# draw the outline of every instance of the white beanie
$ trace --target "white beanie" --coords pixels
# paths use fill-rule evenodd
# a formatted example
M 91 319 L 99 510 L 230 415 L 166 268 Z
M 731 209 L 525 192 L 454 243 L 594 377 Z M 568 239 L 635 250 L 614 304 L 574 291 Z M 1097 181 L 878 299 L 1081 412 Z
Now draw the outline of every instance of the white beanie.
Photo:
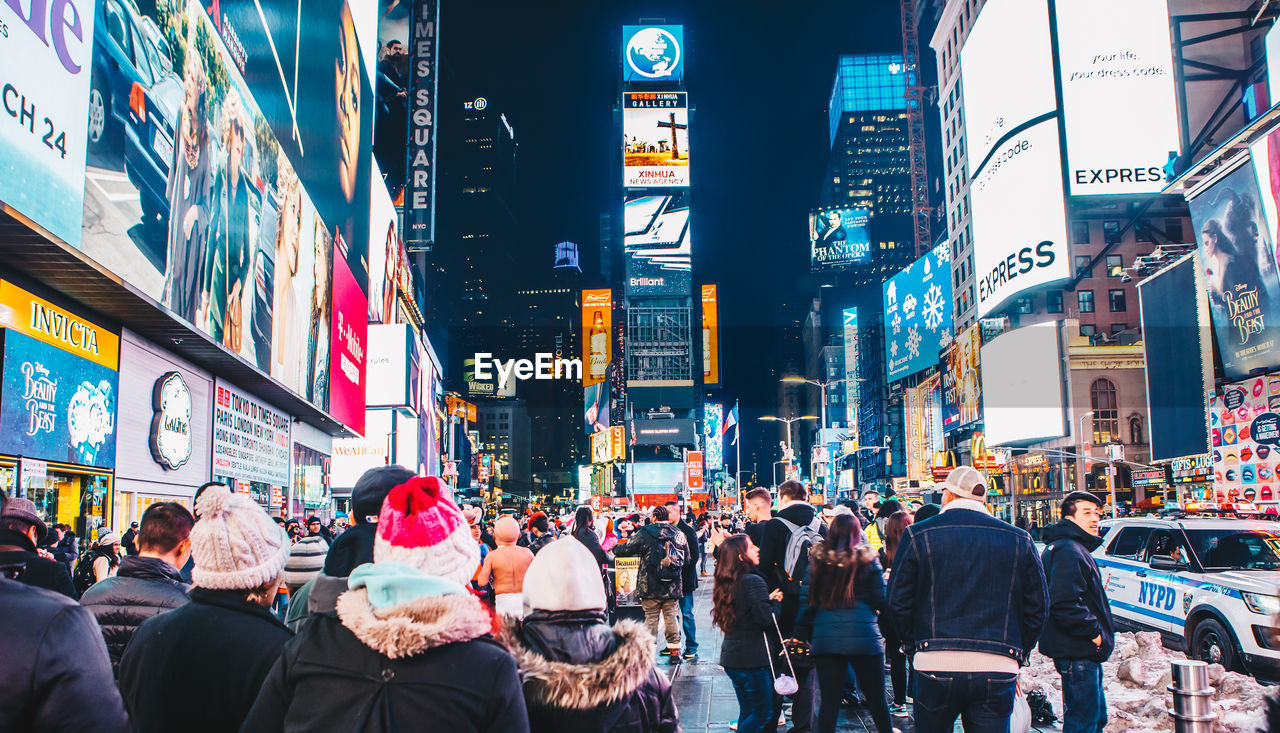
M 192 576 L 195 587 L 220 590 L 252 590 L 279 578 L 290 553 L 290 543 L 286 531 L 271 519 L 260 506 L 244 495 L 234 494 L 225 486 L 211 486 L 203 492 L 197 501 L 196 514 L 199 518 L 190 533 L 191 550 L 194 561 Z
M 568 536 L 549 543 L 536 554 L 525 575 L 523 589 L 526 610 L 561 611 L 593 610 L 607 608 L 601 570 L 592 553 L 576 538 Z

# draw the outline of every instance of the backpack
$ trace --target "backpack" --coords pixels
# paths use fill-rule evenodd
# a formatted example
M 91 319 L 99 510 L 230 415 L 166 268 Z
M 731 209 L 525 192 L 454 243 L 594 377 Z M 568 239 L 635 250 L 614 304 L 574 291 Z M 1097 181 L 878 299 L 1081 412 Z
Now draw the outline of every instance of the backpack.
M 776 517 L 787 526 L 790 532 L 784 555 L 783 569 L 786 575 L 781 584 L 782 591 L 789 595 L 798 595 L 807 573 L 809 555 L 809 551 L 813 544 L 821 539 L 819 519 L 816 515 L 808 525 L 801 526 L 780 517 Z
M 682 576 L 685 554 L 679 547 L 678 539 L 684 535 L 677 529 L 675 534 L 669 538 L 665 538 L 660 534 L 650 549 L 647 558 L 647 564 L 653 578 L 664 585 L 679 581 Z
M 106 553 L 101 552 L 96 548 L 82 555 L 76 566 L 72 580 L 78 598 L 95 583 L 93 564 L 98 557 L 107 557 Z

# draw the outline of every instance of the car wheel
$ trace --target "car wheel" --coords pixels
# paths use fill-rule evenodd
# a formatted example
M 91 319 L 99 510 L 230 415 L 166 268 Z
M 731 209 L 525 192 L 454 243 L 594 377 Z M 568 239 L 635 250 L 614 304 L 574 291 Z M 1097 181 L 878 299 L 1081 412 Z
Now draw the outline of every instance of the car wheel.
M 1212 664 L 1220 664 L 1229 671 L 1237 671 L 1237 660 L 1235 650 L 1235 642 L 1229 631 L 1217 619 L 1209 618 L 1200 622 L 1195 629 L 1192 642 L 1192 658 Z
M 90 144 L 95 146 L 100 145 L 106 133 L 108 112 L 107 103 L 108 96 L 105 87 L 96 73 L 92 78 L 91 85 L 88 116 L 88 137 Z

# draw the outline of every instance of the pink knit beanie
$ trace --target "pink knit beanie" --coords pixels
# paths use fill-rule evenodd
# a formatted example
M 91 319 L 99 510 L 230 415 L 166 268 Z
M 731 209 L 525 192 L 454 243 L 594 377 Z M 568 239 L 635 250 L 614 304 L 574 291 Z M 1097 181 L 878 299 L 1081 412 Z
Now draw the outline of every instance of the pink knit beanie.
M 450 579 L 464 586 L 471 580 L 480 562 L 480 553 L 463 513 L 451 500 L 449 488 L 437 477 L 416 477 L 390 491 L 383 504 L 378 523 L 374 549 L 374 562 L 401 562 L 420 569 L 426 574 Z
M 286 531 L 273 521 L 260 506 L 244 495 L 234 494 L 225 486 L 211 486 L 202 493 L 197 502 L 196 513 L 199 519 L 191 530 L 190 538 L 194 567 L 191 575 L 195 586 L 219 590 L 252 590 L 279 578 L 290 553 L 290 543 Z

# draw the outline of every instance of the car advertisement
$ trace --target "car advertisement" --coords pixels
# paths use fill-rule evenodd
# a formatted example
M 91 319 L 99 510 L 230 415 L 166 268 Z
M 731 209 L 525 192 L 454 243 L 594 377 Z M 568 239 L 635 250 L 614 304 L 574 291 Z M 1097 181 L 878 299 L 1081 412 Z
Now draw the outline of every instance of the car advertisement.
M 583 342 L 582 351 L 584 364 L 583 375 L 583 387 L 590 387 L 605 381 L 611 357 L 612 336 L 611 331 L 612 309 L 612 291 L 608 289 L 582 290 L 582 326 Z
M 159 3 L 145 14 L 126 0 L 101 0 L 94 38 L 94 84 L 89 94 L 91 123 L 84 183 L 84 226 L 80 249 L 141 292 L 319 407 L 327 405 L 326 385 L 317 378 L 327 372 L 334 246 L 346 257 L 362 293 L 367 287 L 370 156 L 366 114 L 347 107 L 369 97 L 346 6 L 329 0 L 308 7 L 305 23 L 297 24 L 297 7 L 268 2 L 264 16 L 247 3 L 224 4 L 216 25 L 198 4 Z M 279 76 L 287 61 L 290 71 L 287 88 Z M 267 18 L 273 30 L 268 39 L 262 19 Z M 295 53 L 299 38 L 307 53 Z
M 1252 501 L 1280 490 L 1280 479 L 1277 474 L 1280 469 L 1280 374 L 1264 377 L 1257 377 L 1225 385 L 1210 395 L 1209 406 L 1215 500 L 1219 502 Z
M 32 2 L 0 4 L 0 81 L 3 85 L 0 121 L 0 203 L 71 245 L 78 245 L 81 234 L 84 166 L 95 17 L 95 0 L 70 0 L 59 3 Z
M 0 418 L 7 427 L 0 434 L 0 451 L 5 454 L 105 468 L 114 468 L 116 449 L 116 424 L 118 377 L 117 371 L 8 328 L 4 333 L 4 354 Z
M 345 425 L 360 435 L 364 430 L 366 401 L 367 301 L 346 264 L 345 258 L 335 258 L 334 275 L 334 290 L 331 339 L 332 353 L 330 375 L 329 412 Z
M 1208 291 L 1212 320 L 1225 374 L 1229 380 L 1242 380 L 1254 372 L 1271 369 L 1280 364 L 1280 308 L 1280 283 L 1270 230 L 1260 209 L 1258 181 L 1252 166 L 1243 164 L 1188 201 Z
M 951 341 L 953 314 L 949 245 L 944 242 L 885 282 L 883 286 L 887 378 L 891 381 L 938 363 L 940 350 Z
M 691 287 L 691 258 L 689 193 L 686 188 L 669 193 L 628 193 L 624 206 L 626 273 L 626 293 L 634 295 L 665 294 L 689 294 Z
M 851 265 L 868 263 L 871 258 L 871 250 L 869 230 L 870 208 L 841 208 L 809 212 L 809 236 L 811 248 L 811 269 L 815 271 L 840 268 Z
M 689 171 L 688 96 L 686 92 L 628 91 L 623 94 L 624 172 L 624 187 L 631 188 L 673 186 L 686 187 L 690 185 Z
M 683 80 L 683 25 L 663 25 L 649 26 L 629 25 L 623 26 L 622 61 L 624 82 L 669 81 L 678 82 Z
M 981 419 L 981 401 L 982 397 L 980 357 L 981 335 L 979 324 L 975 323 L 956 336 L 952 344 L 944 351 L 941 361 L 943 405 L 943 426 L 945 431 L 949 432 L 971 424 Z

